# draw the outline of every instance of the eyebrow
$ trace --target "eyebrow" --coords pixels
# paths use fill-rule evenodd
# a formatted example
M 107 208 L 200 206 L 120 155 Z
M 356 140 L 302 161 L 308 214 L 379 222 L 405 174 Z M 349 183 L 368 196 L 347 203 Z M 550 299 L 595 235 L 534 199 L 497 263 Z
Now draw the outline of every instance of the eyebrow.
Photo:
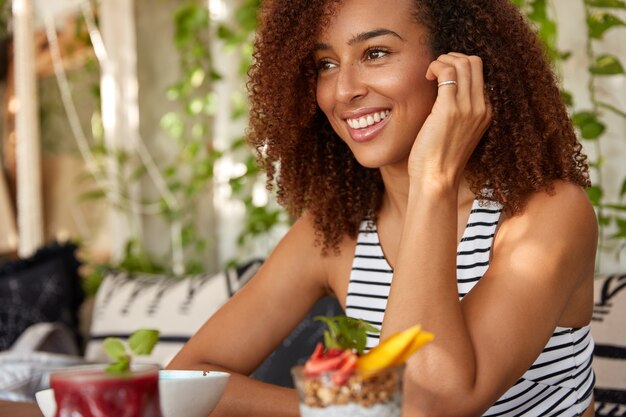
M 382 28 L 378 28 L 365 32 L 363 32 L 355 36 L 348 41 L 348 45 L 352 46 L 352 45 L 363 42 L 376 37 L 387 36 L 391 35 L 405 42 L 405 39 L 395 32 L 391 30 Z M 314 51 L 325 50 L 331 49 L 330 45 L 323 43 L 318 43 L 314 45 Z

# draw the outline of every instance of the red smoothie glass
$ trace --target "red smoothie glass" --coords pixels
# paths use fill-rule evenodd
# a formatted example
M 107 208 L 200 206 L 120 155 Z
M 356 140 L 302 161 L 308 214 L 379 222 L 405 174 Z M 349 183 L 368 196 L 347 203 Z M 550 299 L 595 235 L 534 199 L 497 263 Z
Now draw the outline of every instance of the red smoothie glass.
M 101 417 L 105 416 L 116 417 L 162 417 L 160 406 L 158 374 L 158 368 L 154 366 L 140 366 L 125 374 L 108 374 L 103 369 L 87 368 L 55 372 L 50 375 L 50 384 L 53 389 L 57 406 L 55 417 Z

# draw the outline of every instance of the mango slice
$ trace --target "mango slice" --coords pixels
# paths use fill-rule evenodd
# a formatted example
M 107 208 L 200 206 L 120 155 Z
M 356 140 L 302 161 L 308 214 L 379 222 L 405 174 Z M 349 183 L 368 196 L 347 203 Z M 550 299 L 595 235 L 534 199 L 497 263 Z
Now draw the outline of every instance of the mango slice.
M 364 355 L 358 358 L 357 363 L 357 369 L 362 372 L 370 372 L 386 368 L 392 366 L 398 366 L 404 364 L 409 357 L 417 350 L 434 338 L 434 334 L 422 330 L 420 325 L 415 325 L 405 330 L 394 334 Z
M 421 330 L 413 339 L 411 344 L 407 348 L 392 364 L 392 366 L 398 366 L 403 364 L 418 350 L 423 346 L 428 343 L 434 339 L 434 334 L 425 330 Z

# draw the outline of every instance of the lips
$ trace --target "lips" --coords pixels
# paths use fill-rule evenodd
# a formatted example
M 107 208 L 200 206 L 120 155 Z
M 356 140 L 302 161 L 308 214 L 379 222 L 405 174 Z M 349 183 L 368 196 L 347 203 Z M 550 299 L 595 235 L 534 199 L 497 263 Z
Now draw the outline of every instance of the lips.
M 391 115 L 390 110 L 386 109 L 387 110 L 382 110 L 352 115 L 343 118 L 348 126 L 349 133 L 352 139 L 357 142 L 366 142 L 372 140 L 377 134 L 387 123 Z

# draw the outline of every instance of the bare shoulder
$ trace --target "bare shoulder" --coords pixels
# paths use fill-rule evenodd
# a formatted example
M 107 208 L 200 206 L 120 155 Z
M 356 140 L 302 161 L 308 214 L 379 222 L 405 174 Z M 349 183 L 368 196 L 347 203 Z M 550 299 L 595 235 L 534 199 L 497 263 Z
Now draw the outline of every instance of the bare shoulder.
M 333 293 L 339 296 L 337 280 L 346 276 L 346 263 L 354 251 L 355 240 L 346 235 L 339 243 L 337 248 L 323 248 L 323 235 L 315 228 L 314 219 L 310 214 L 306 212 L 296 220 L 290 229 L 266 260 L 271 266 L 285 272 L 289 272 L 316 282 L 325 287 L 327 293 Z M 348 275 L 350 263 L 347 267 Z
M 356 243 L 356 239 L 345 234 L 336 248 L 323 248 L 322 235 L 315 229 L 313 217 L 306 212 L 295 222 L 290 231 L 281 244 L 281 246 L 285 246 L 285 251 L 293 251 L 296 247 L 300 251 L 306 251 L 308 259 L 306 263 L 312 271 L 317 271 L 317 276 L 323 276 L 328 293 L 335 295 L 342 304 L 347 292 L 347 287 Z
M 536 192 L 530 195 L 521 213 L 507 218 L 503 224 L 507 224 L 506 229 L 518 229 L 520 233 L 533 231 L 542 235 L 553 235 L 555 239 L 571 236 L 578 236 L 580 241 L 582 237 L 594 241 L 597 233 L 597 222 L 595 213 L 590 201 L 584 189 L 573 183 L 562 181 L 555 181 L 551 191 Z M 593 245 L 595 251 L 595 241 Z
M 301 270 L 305 269 L 313 275 L 320 276 L 320 273 L 324 272 L 323 258 L 318 242 L 318 236 L 315 229 L 312 215 L 305 213 L 297 219 L 283 238 L 270 255 L 268 259 L 269 262 L 280 262 L 283 270 L 288 265 L 294 264 L 294 270 Z
M 500 252 L 509 262 L 523 255 L 527 259 L 542 266 L 548 275 L 550 270 L 568 270 L 570 278 L 573 274 L 583 279 L 592 277 L 595 264 L 595 254 L 597 247 L 597 219 L 593 208 L 583 188 L 570 182 L 556 181 L 551 192 L 536 192 L 530 196 L 522 212 L 504 220 L 496 238 L 494 252 Z M 562 274 L 552 274 L 556 277 Z
M 595 214 L 590 201 L 584 188 L 574 183 L 563 181 L 555 181 L 553 184 L 553 190 L 549 192 L 536 192 L 529 197 L 526 209 L 530 211 L 552 209 L 560 209 L 564 214 L 579 215 L 595 224 Z

